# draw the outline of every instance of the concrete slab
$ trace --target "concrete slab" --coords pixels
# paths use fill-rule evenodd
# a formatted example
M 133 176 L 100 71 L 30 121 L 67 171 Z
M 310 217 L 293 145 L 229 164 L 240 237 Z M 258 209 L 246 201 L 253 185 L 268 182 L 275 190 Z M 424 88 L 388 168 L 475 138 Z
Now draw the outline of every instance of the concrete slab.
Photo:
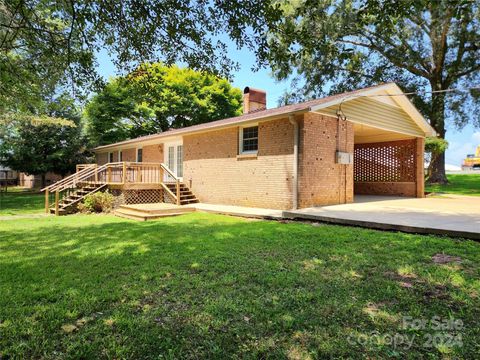
M 236 206 L 223 205 L 200 203 L 188 205 L 195 207 L 197 210 L 202 211 L 222 214 L 238 216 L 245 217 L 257 218 L 272 219 L 283 219 L 282 210 L 267 209 L 261 208 L 256 208 Z
M 301 209 L 293 211 L 286 211 L 282 214 L 287 218 L 315 220 L 339 224 L 360 226 L 385 230 L 395 230 L 415 233 L 436 234 L 480 240 L 480 197 L 453 195 L 443 195 L 424 198 L 406 198 L 379 196 L 355 196 L 355 203 Z

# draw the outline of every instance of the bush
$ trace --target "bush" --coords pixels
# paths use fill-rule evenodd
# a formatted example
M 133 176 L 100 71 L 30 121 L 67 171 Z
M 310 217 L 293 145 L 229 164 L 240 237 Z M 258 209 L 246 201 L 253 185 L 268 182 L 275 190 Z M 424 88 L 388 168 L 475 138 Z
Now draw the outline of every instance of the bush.
M 94 212 L 98 213 L 103 212 L 108 212 L 112 210 L 114 204 L 115 198 L 112 194 L 107 191 L 103 192 L 98 192 L 88 195 L 84 198 L 83 202 L 79 204 L 79 210 L 83 212 Z

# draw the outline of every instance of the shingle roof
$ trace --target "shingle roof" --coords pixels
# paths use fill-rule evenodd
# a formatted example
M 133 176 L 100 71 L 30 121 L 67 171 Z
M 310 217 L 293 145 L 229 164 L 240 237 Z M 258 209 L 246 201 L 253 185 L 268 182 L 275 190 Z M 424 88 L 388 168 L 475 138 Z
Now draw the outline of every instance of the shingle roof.
M 123 145 L 175 136 L 218 128 L 222 128 L 227 126 L 276 117 L 282 115 L 304 112 L 308 112 L 311 107 L 353 96 L 358 93 L 386 85 L 387 84 L 380 84 L 370 87 L 356 90 L 309 101 L 254 112 L 238 116 L 182 128 L 178 129 L 174 129 L 159 133 L 140 137 L 97 147 L 93 150 L 100 150 Z

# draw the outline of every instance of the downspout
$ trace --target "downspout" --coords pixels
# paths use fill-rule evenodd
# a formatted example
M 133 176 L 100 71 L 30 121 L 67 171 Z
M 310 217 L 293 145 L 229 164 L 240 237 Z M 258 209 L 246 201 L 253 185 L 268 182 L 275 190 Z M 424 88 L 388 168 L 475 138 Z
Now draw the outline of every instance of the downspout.
M 292 209 L 294 210 L 298 209 L 298 169 L 299 155 L 298 151 L 299 143 L 299 128 L 298 123 L 295 119 L 294 115 L 289 115 L 289 119 L 290 123 L 294 126 L 294 151 L 293 156 L 294 154 L 293 163 L 293 181 L 292 186 L 293 190 L 292 197 Z

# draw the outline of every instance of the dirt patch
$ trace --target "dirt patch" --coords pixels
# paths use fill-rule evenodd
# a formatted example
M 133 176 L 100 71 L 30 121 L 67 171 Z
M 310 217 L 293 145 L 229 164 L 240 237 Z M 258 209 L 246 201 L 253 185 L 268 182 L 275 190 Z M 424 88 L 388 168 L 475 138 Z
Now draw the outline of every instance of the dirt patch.
M 461 263 L 462 259 L 460 257 L 456 256 L 452 256 L 445 254 L 434 254 L 436 255 L 432 256 L 432 261 L 436 264 L 445 264 L 454 263 L 458 264 Z

